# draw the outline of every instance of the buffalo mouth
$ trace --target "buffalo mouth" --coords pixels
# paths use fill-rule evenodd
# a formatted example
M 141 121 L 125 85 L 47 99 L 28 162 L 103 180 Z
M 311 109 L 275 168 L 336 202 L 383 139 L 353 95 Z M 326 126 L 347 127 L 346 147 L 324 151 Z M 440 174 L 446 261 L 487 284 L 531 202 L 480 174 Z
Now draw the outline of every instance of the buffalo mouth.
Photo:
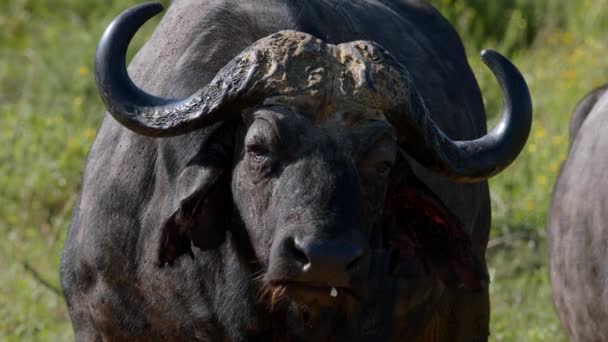
M 316 303 L 323 305 L 333 306 L 338 305 L 346 299 L 358 301 L 361 301 L 361 296 L 358 290 L 350 287 L 342 286 L 332 286 L 331 284 L 313 283 L 308 283 L 289 281 L 271 281 L 271 287 L 283 292 L 283 295 L 297 302 Z
M 282 307 L 295 305 L 300 313 L 304 321 L 312 321 L 314 311 L 324 311 L 331 310 L 336 312 L 350 311 L 362 301 L 361 291 L 352 287 L 340 286 L 334 286 L 327 284 L 307 282 L 285 281 L 271 281 L 268 285 L 263 288 L 260 298 L 264 302 L 273 310 Z
M 324 331 L 341 322 L 357 315 L 361 309 L 362 298 L 360 291 L 351 287 L 341 286 L 332 286 L 327 284 L 307 282 L 287 281 L 271 281 L 263 289 L 260 299 L 269 307 L 271 312 L 286 312 L 287 316 L 298 321 L 307 329 L 314 329 L 318 333 Z

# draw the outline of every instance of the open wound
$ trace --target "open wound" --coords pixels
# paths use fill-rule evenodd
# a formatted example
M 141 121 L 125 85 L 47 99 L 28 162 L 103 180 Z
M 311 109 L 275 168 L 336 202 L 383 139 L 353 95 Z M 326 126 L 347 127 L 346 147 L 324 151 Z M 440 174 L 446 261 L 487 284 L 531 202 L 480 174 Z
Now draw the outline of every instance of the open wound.
M 390 270 L 393 275 L 405 278 L 412 278 L 427 274 L 432 275 L 449 287 L 476 290 L 481 289 L 487 280 L 487 276 L 480 262 L 473 253 L 470 240 L 456 216 L 451 213 L 436 196 L 427 191 L 413 187 L 400 187 L 388 196 L 388 209 L 385 213 L 386 217 L 386 230 L 387 244 L 390 249 Z

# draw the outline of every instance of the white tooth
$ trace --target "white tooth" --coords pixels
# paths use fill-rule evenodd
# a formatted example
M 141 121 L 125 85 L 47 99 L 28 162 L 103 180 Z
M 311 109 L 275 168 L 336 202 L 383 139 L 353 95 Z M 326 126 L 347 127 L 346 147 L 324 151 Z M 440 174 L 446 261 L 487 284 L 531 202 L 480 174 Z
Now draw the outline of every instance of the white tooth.
M 338 293 L 337 289 L 335 287 L 331 287 L 330 294 L 331 297 L 337 297 Z

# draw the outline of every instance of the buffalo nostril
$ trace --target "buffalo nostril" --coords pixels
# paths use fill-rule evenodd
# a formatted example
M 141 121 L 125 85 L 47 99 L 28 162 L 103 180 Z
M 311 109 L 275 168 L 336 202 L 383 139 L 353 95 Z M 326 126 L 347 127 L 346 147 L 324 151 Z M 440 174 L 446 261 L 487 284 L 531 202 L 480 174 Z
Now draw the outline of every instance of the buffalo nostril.
M 338 272 L 351 271 L 358 266 L 363 257 L 364 251 L 362 247 L 347 242 L 339 241 L 317 241 L 313 239 L 303 239 L 296 237 L 293 241 L 294 249 L 299 251 L 301 255 L 301 259 L 306 261 L 303 271 L 308 271 L 311 267 L 316 268 L 338 271 Z
M 363 249 L 359 247 L 355 247 L 351 256 L 351 261 L 347 264 L 346 268 L 349 272 L 355 269 L 359 266 L 360 262 L 363 258 Z
M 296 238 L 289 238 L 287 242 L 287 249 L 291 255 L 294 261 L 295 261 L 299 264 L 303 265 L 304 268 L 305 266 L 310 264 L 310 261 L 307 255 L 305 250 L 300 247 L 302 246 L 298 244 L 298 239 Z

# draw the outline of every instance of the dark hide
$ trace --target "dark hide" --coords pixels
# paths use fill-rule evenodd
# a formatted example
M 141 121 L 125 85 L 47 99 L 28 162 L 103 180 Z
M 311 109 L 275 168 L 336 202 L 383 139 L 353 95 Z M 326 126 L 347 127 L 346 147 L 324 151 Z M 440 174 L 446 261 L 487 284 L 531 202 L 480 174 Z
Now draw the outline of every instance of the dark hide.
M 608 251 L 606 243 L 608 239 L 608 178 L 605 168 L 608 163 L 608 137 L 606 133 L 608 129 L 608 94 L 605 86 L 590 93 L 577 106 L 571 122 L 571 147 L 567 158 L 562 167 L 554 188 L 548 221 L 548 243 L 553 300 L 557 312 L 570 341 L 574 342 L 587 341 L 608 341 L 608 295 L 606 279 L 608 279 Z
M 446 285 L 452 287 L 461 287 L 473 290 L 480 290 L 483 286 L 482 281 L 488 281 L 484 275 L 483 267 L 473 254 L 470 240 L 459 223 L 458 218 L 448 211 L 438 198 L 428 191 L 424 185 L 418 182 L 413 182 L 394 189 L 390 194 L 387 200 L 389 206 L 385 212 L 387 223 L 386 227 L 388 231 L 386 234 L 387 244 L 392 250 L 390 269 L 392 274 L 401 278 L 416 277 L 422 274 L 431 274 Z
M 241 210 L 247 198 L 234 198 L 234 167 L 242 159 L 243 136 L 248 124 L 244 119 L 221 123 L 174 138 L 156 139 L 134 134 L 106 115 L 90 152 L 83 179 L 82 194 L 76 205 L 61 264 L 62 284 L 78 340 L 143 340 L 260 341 L 337 340 L 486 341 L 488 336 L 489 306 L 484 257 L 490 223 L 488 183 L 455 184 L 428 172 L 405 156 L 397 155 L 396 165 L 408 164 L 405 180 L 371 195 L 362 188 L 337 195 L 345 209 L 363 219 L 348 218 L 363 232 L 367 229 L 362 223 L 385 209 L 398 212 L 386 226 L 378 222 L 368 231 L 370 255 L 365 265 L 370 272 L 360 299 L 340 292 L 340 306 L 322 308 L 310 313 L 285 298 L 282 287 L 270 288 L 262 286 L 260 276 L 264 269 L 263 246 L 255 238 Z M 467 63 L 462 45 L 452 27 L 432 7 L 421 1 L 280 1 L 175 0 L 147 44 L 137 53 L 128 70 L 138 85 L 150 93 L 173 98 L 186 97 L 208 82 L 223 65 L 256 40 L 283 29 L 304 31 L 332 44 L 363 39 L 374 41 L 388 49 L 409 71 L 418 90 L 440 128 L 453 139 L 472 139 L 485 133 L 485 115 L 478 87 Z M 339 166 L 348 172 L 319 180 L 364 184 L 360 176 L 364 166 L 351 167 Z M 319 164 L 317 170 L 336 170 L 335 164 Z M 378 197 L 375 208 L 365 199 Z M 340 157 L 347 152 L 336 148 Z

